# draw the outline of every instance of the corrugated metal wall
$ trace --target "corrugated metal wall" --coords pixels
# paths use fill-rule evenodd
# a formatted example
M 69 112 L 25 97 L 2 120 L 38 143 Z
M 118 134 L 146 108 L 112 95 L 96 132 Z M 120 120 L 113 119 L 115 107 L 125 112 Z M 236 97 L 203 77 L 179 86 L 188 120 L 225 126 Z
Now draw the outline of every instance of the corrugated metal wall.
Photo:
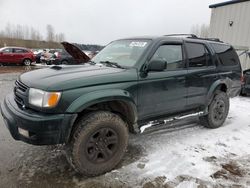
M 233 45 L 238 49 L 243 48 L 241 49 L 250 48 L 250 1 L 245 1 L 247 2 L 243 2 L 224 6 L 215 8 L 212 8 L 211 18 L 210 23 L 210 29 L 209 36 L 215 38 L 219 38 L 223 41 L 229 43 Z M 242 68 L 245 69 L 250 68 L 250 60 L 247 55 L 243 55 L 239 58 L 241 59 Z M 230 27 L 230 22 L 234 22 L 233 23 Z

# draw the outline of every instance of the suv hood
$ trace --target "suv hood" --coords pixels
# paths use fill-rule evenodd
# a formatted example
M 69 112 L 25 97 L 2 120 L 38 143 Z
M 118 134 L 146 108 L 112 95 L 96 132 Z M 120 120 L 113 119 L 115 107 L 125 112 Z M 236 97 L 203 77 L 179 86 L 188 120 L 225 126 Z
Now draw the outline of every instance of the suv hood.
M 77 62 L 82 63 L 88 62 L 90 59 L 86 54 L 77 47 L 74 45 L 67 42 L 63 42 L 61 43 L 65 49 Z
M 41 89 L 47 91 L 60 91 L 72 89 L 74 88 L 85 87 L 96 85 L 106 84 L 120 82 L 137 81 L 137 76 L 136 69 L 121 69 L 117 68 L 107 67 L 103 65 L 97 65 L 83 64 L 85 65 L 61 66 L 54 66 L 50 68 L 41 69 L 28 72 L 20 75 L 19 80 L 29 87 L 34 88 Z

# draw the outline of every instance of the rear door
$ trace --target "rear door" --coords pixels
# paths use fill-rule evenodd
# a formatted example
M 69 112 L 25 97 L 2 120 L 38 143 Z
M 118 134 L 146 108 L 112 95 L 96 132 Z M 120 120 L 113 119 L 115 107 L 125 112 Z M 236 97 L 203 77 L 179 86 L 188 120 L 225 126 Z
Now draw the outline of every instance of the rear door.
M 204 106 L 206 102 L 206 98 L 208 93 L 208 91 L 211 86 L 218 78 L 217 70 L 215 65 L 213 59 L 211 51 L 206 45 L 202 43 L 186 42 L 185 44 L 188 60 L 188 65 L 187 84 L 188 90 L 187 107 L 191 109 L 198 107 Z
M 22 63 L 23 60 L 25 56 L 25 53 L 28 53 L 28 51 L 24 49 L 16 48 L 13 49 L 13 55 L 14 53 L 13 58 L 16 64 L 17 63 Z
M 163 60 L 167 62 L 167 69 L 160 72 L 156 72 L 152 71 L 148 72 L 147 76 L 139 78 L 138 97 L 138 105 L 139 119 L 144 119 L 157 116 L 165 115 L 179 111 L 185 110 L 186 102 L 187 89 L 185 83 L 187 71 L 185 67 L 183 52 L 183 47 L 182 43 L 164 43 L 159 45 L 153 56 L 152 55 L 151 60 L 155 59 L 159 59 Z

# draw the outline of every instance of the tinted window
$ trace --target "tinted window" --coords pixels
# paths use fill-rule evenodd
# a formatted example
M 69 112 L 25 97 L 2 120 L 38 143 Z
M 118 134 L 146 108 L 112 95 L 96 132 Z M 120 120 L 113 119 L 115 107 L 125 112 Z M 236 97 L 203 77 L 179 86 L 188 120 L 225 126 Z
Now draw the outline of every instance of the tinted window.
M 175 70 L 181 68 L 182 68 L 183 63 L 182 50 L 182 46 L 180 45 L 163 45 L 159 47 L 153 56 L 152 59 L 156 59 L 163 60 L 167 62 L 167 70 Z
M 209 66 L 213 65 L 213 64 L 212 60 L 211 55 L 205 46 L 206 45 L 195 43 L 186 43 L 188 59 L 189 59 L 189 67 L 202 67 Z
M 27 53 L 27 50 L 21 49 L 14 49 L 14 53 Z
M 217 44 L 213 43 L 215 44 L 211 44 L 215 51 L 222 65 L 229 66 L 237 65 L 239 61 L 238 55 L 237 54 L 233 48 L 232 46 L 223 44 Z
M 212 59 L 212 57 L 210 53 L 207 49 L 206 47 L 205 50 L 206 56 L 207 66 L 213 66 L 214 65 Z

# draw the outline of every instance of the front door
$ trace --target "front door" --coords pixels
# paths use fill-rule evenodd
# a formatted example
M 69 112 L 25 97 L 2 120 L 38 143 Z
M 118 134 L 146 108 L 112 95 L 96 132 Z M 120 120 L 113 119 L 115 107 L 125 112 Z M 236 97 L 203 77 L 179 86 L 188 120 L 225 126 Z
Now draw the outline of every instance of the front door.
M 6 49 L 2 50 L 1 59 L 0 61 L 4 63 L 12 63 L 13 59 L 13 57 L 12 48 L 4 48 Z
M 166 70 L 158 72 L 153 71 L 149 71 L 145 77 L 140 76 L 139 80 L 138 91 L 138 106 L 139 118 L 140 120 L 152 117 L 164 115 L 185 109 L 187 92 L 186 83 L 186 78 L 187 71 L 184 64 L 183 51 L 183 47 L 181 43 L 179 44 L 163 44 L 159 46 L 152 57 L 150 61 L 158 59 L 163 60 L 167 62 L 167 66 Z

